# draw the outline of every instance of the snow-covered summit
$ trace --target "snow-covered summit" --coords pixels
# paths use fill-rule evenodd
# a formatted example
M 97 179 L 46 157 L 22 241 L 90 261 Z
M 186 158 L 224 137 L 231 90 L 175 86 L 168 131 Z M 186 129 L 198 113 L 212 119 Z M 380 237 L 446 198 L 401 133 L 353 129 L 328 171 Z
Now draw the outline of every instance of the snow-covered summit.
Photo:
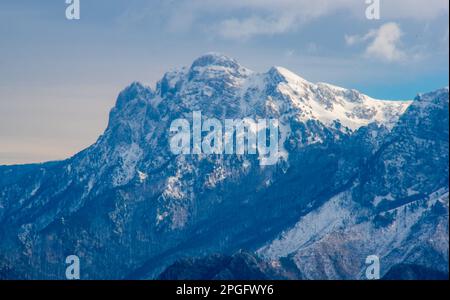
M 219 66 L 229 68 L 239 68 L 240 66 L 238 62 L 234 59 L 222 54 L 213 52 L 210 52 L 205 54 L 194 60 L 194 61 L 191 66 L 191 69 L 194 69 L 198 67 L 217 66 Z
M 411 101 L 391 101 L 374 99 L 355 90 L 342 88 L 326 83 L 312 83 L 284 67 L 273 67 L 264 73 L 255 72 L 241 65 L 235 60 L 222 54 L 208 53 L 195 60 L 189 68 L 184 68 L 166 73 L 157 85 L 156 92 L 162 99 L 173 96 L 177 98 L 181 107 L 196 109 L 201 109 L 203 105 L 225 104 L 224 108 L 220 110 L 220 115 L 239 117 L 245 117 L 251 115 L 271 114 L 304 122 L 311 120 L 319 121 L 326 126 L 333 126 L 338 122 L 347 130 L 353 131 L 372 122 L 376 122 L 391 128 L 411 103 Z M 162 102 L 156 101 L 157 105 Z
M 300 121 L 316 120 L 328 126 L 332 126 L 337 121 L 342 125 L 353 131 L 372 122 L 376 122 L 387 127 L 392 127 L 409 106 L 412 101 L 400 101 L 378 100 L 363 94 L 355 90 L 339 87 L 326 83 L 313 83 L 308 81 L 291 71 L 281 67 L 274 67 L 267 73 L 268 77 L 277 82 L 277 90 L 291 102 L 292 106 L 295 110 L 295 115 Z

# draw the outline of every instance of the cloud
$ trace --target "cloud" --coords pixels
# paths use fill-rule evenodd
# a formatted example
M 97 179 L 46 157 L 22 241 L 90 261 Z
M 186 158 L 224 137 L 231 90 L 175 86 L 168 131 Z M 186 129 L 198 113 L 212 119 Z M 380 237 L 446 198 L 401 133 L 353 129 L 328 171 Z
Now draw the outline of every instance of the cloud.
M 399 48 L 400 40 L 403 33 L 397 23 L 393 23 L 388 23 L 381 26 L 376 33 L 375 37 L 371 44 L 367 47 L 366 52 L 366 56 L 373 57 L 388 61 L 401 61 L 405 59 L 407 54 Z
M 178 0 L 161 6 L 169 29 L 185 31 L 190 27 L 197 25 L 209 29 L 208 32 L 227 39 L 247 39 L 257 36 L 283 34 L 297 30 L 306 24 L 315 20 L 333 15 L 340 12 L 360 20 L 365 20 L 365 12 L 368 4 L 363 0 L 273 0 L 249 0 L 245 1 L 237 0 Z M 394 20 L 402 20 L 428 21 L 449 13 L 449 3 L 445 0 L 395 0 L 395 1 L 381 1 L 381 19 Z
M 351 9 L 353 0 L 337 0 L 333 1 L 319 0 L 313 2 L 304 0 L 280 0 L 276 1 L 264 0 L 259 1 L 235 2 L 236 1 L 227 2 L 227 6 L 224 10 L 228 9 L 232 11 L 240 10 L 249 12 L 249 16 L 245 14 L 239 18 L 233 17 L 224 19 L 217 24 L 216 28 L 216 32 L 221 36 L 228 39 L 247 39 L 255 36 L 264 35 L 272 35 L 281 34 L 293 31 L 305 24 L 323 16 L 330 14 L 340 9 L 344 8 Z
M 246 39 L 258 35 L 271 35 L 285 32 L 291 29 L 295 24 L 295 18 L 291 16 L 282 16 L 278 18 L 264 18 L 253 16 L 242 20 L 234 18 L 225 20 L 219 24 L 218 29 L 219 34 L 225 38 L 240 39 Z
M 381 6 L 381 17 L 384 18 L 409 19 L 415 20 L 426 21 L 431 20 L 443 15 L 448 15 L 449 11 L 449 1 L 445 0 L 426 0 L 428 1 L 420 0 L 390 0 L 388 1 L 382 1 Z
M 366 34 L 362 36 L 358 35 L 346 35 L 344 36 L 346 44 L 349 46 L 352 46 L 356 44 L 364 42 L 376 36 L 377 34 L 377 30 L 371 30 Z
M 227 39 L 248 39 L 254 37 L 266 35 L 279 35 L 295 31 L 307 24 L 316 20 L 328 18 L 338 14 L 358 20 L 366 21 L 366 10 L 368 4 L 363 0 L 253 0 L 197 0 L 155 1 L 134 0 L 138 2 L 148 2 L 148 4 L 133 5 L 123 13 L 125 21 L 134 22 L 147 19 L 161 21 L 157 25 L 171 32 L 184 32 L 202 29 L 213 36 L 217 36 Z M 429 21 L 444 15 L 448 15 L 449 3 L 445 0 L 382 0 L 381 5 L 381 19 L 393 21 L 410 20 L 422 22 Z
M 370 41 L 365 50 L 365 56 L 389 62 L 394 62 L 403 61 L 409 56 L 401 48 L 401 38 L 403 33 L 398 24 L 393 22 L 391 22 L 382 25 L 382 26 L 375 30 L 371 30 L 363 36 L 355 35 L 345 35 L 345 40 L 347 45 L 352 46 L 356 44 L 362 43 Z

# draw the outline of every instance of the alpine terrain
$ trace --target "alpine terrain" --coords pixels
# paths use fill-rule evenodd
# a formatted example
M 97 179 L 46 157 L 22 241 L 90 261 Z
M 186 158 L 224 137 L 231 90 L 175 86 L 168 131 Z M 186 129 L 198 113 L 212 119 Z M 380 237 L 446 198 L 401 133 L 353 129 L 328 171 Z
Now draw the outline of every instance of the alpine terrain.
M 253 72 L 227 56 L 211 53 L 197 58 L 190 67 L 166 73 L 154 89 L 135 82 L 121 92 L 110 114 L 108 127 L 95 144 L 66 160 L 30 165 L 0 166 L 0 279 L 65 279 L 66 257 L 73 254 L 80 258 L 81 279 L 366 279 L 366 258 L 376 255 L 380 262 L 380 276 L 389 279 L 448 278 L 449 238 L 448 226 L 449 198 L 449 87 L 417 96 L 413 101 L 390 101 L 374 99 L 357 91 L 322 83 L 312 83 L 282 67 L 273 67 L 265 73 Z M 279 119 L 282 142 L 275 165 L 261 165 L 259 155 L 198 154 L 175 155 L 169 150 L 170 123 L 177 118 L 192 120 L 192 111 L 201 111 L 204 118 L 231 119 Z

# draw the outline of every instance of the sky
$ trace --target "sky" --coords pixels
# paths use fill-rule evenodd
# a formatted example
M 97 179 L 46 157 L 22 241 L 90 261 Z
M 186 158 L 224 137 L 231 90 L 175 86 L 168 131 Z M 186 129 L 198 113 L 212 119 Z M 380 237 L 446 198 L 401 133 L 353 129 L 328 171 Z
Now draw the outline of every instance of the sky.
M 93 144 L 106 127 L 110 110 L 114 105 L 118 93 L 134 80 L 153 87 L 166 71 L 191 64 L 194 59 L 208 52 L 219 52 L 234 58 L 243 65 L 256 71 L 265 72 L 272 66 L 282 66 L 313 82 L 326 82 L 357 90 L 379 99 L 412 99 L 417 94 L 448 86 L 449 24 L 449 0 L 380 0 L 379 19 L 367 18 L 366 11 L 370 4 L 363 0 L 98 0 L 80 0 L 80 20 L 66 19 L 66 0 L 0 0 L 0 164 L 19 164 L 64 159 Z

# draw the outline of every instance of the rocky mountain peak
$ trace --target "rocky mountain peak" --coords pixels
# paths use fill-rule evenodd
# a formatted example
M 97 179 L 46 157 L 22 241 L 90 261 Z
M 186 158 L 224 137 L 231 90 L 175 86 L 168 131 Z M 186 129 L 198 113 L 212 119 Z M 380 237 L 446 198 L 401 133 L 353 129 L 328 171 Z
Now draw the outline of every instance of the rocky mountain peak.
M 220 67 L 224 67 L 229 68 L 236 69 L 240 68 L 240 64 L 234 59 L 227 56 L 219 53 L 212 52 L 201 56 L 199 58 L 195 59 L 191 66 L 190 70 L 200 67 L 214 67 L 212 66 Z

